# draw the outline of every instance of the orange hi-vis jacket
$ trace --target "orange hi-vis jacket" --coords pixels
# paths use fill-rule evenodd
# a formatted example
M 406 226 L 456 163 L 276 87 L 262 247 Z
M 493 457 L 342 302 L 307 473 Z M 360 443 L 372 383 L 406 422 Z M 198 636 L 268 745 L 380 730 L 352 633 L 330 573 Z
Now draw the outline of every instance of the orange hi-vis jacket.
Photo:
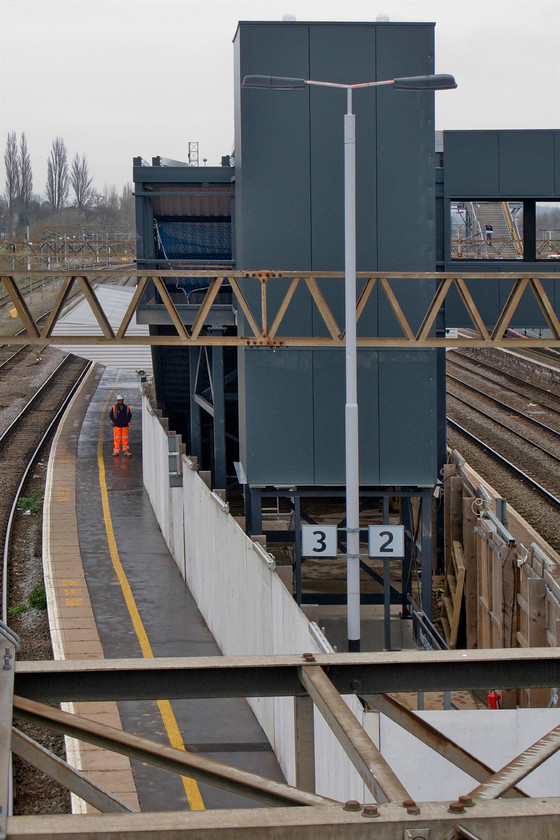
M 121 428 L 129 426 L 132 416 L 130 408 L 128 405 L 116 403 L 111 407 L 110 418 L 113 425 Z

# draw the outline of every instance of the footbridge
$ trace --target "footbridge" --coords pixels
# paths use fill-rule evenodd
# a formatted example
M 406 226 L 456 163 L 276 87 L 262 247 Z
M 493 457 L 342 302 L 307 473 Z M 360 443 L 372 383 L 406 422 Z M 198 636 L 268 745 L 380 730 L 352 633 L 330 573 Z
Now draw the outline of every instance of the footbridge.
M 117 327 L 113 327 L 96 293 L 96 286 L 104 271 L 5 271 L 0 277 L 0 290 L 7 294 L 0 320 L 0 340 L 15 344 L 50 345 L 208 345 L 250 347 L 343 347 L 345 343 L 344 327 L 339 315 L 344 293 L 344 272 L 196 269 L 152 272 L 127 269 L 111 272 L 112 282 L 137 277 L 136 289 Z M 359 291 L 356 309 L 358 347 L 380 348 L 511 347 L 560 346 L 560 292 L 556 292 L 560 272 L 487 272 L 471 270 L 464 272 L 358 272 L 357 281 Z M 79 290 L 90 306 L 98 326 L 88 335 L 55 330 L 72 292 Z M 37 313 L 26 297 L 26 286 L 33 275 L 59 285 L 49 314 Z M 283 319 L 290 307 L 302 306 L 302 301 L 312 306 L 317 327 L 303 335 L 283 332 Z M 174 328 L 170 334 L 132 335 L 129 329 L 134 319 L 147 324 L 146 312 Z M 424 292 L 422 307 L 416 301 L 412 314 L 407 301 L 411 287 L 421 284 Z M 515 335 L 507 331 L 520 325 L 545 328 L 546 335 Z M 367 319 L 369 327 L 364 334 L 360 319 L 368 310 L 375 316 Z M 445 332 L 452 328 L 468 329 L 469 333 L 460 337 Z M 185 293 L 185 284 L 195 280 L 197 294 Z

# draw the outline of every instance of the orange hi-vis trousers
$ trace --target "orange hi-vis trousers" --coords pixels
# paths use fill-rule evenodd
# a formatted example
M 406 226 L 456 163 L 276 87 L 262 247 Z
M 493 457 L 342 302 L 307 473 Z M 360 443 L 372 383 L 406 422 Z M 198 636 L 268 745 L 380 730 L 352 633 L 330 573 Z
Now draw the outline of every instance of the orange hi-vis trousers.
M 114 454 L 118 454 L 120 450 L 120 446 L 122 441 L 122 446 L 123 452 L 127 451 L 129 447 L 128 427 L 123 427 L 113 426 Z

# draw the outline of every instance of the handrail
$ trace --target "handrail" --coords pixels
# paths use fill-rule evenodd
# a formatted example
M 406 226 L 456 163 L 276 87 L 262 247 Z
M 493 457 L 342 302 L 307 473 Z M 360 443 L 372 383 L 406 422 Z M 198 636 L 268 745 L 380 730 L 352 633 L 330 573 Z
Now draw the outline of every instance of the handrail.
M 523 245 L 516 225 L 512 217 L 509 207 L 509 203 L 504 201 L 502 204 L 504 215 L 512 238 L 516 247 L 517 253 L 522 256 L 523 253 Z

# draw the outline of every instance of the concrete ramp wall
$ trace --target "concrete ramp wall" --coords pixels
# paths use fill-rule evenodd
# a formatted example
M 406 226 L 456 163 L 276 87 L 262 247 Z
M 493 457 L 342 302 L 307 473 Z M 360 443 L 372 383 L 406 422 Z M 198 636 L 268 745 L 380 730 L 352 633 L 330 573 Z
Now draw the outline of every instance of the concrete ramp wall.
M 171 486 L 169 466 L 168 432 L 145 396 L 143 404 L 144 482 L 164 538 L 205 619 L 224 655 L 294 654 L 306 652 L 328 653 L 333 651 L 316 625 L 308 621 L 276 573 L 272 557 L 248 538 L 227 511 L 227 506 L 209 490 L 188 458 L 183 457 L 182 486 Z M 558 709 L 419 712 L 420 716 L 496 770 L 558 724 L 560 713 Z M 419 801 L 452 800 L 476 787 L 476 782 L 389 719 L 374 712 L 365 713 L 356 697 L 344 698 L 413 798 Z M 316 792 L 340 801 L 352 799 L 369 803 L 373 799 L 317 709 L 314 716 Z M 296 785 L 294 698 L 254 698 L 249 701 L 276 754 L 288 783 Z M 520 785 L 530 795 L 560 796 L 560 754 L 556 754 Z
M 249 538 L 230 515 L 227 506 L 204 483 L 189 458 L 182 456 L 182 486 L 171 486 L 169 467 L 169 435 L 159 412 L 154 410 L 148 398 L 143 396 L 143 463 L 144 483 L 165 541 L 202 614 L 224 655 L 294 654 L 308 652 L 327 653 L 333 650 L 316 625 L 307 619 L 276 573 L 273 558 Z M 361 779 L 318 712 L 315 712 L 316 792 L 341 801 L 349 799 L 372 801 Z M 296 785 L 295 732 L 295 704 L 293 698 L 252 698 L 250 703 L 275 752 L 288 783 Z M 363 707 L 354 696 L 345 699 L 360 721 Z

